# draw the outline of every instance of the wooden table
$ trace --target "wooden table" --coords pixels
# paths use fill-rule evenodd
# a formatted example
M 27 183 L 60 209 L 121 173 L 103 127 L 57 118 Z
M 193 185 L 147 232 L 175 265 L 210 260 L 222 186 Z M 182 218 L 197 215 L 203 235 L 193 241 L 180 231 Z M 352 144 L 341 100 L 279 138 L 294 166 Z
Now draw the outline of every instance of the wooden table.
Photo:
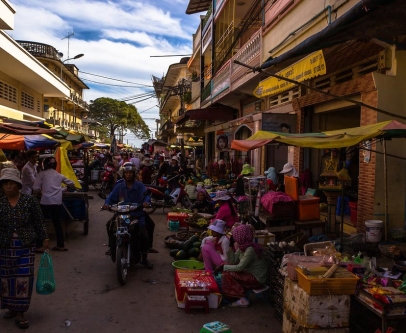
M 308 230 L 309 232 L 309 236 L 310 238 L 313 234 L 312 230 L 315 228 L 321 228 L 322 230 L 322 234 L 325 234 L 325 230 L 326 222 L 321 220 L 312 220 L 310 221 L 294 221 L 294 223 L 296 227 L 296 231 L 298 232 L 302 230 Z

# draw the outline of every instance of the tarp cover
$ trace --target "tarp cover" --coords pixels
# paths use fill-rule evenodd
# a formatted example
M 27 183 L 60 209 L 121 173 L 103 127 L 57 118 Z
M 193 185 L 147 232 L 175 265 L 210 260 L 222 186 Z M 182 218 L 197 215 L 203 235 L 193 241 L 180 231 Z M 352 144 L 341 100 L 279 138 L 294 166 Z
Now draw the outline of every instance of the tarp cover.
M 233 140 L 231 144 L 231 148 L 237 150 L 246 151 L 260 147 L 272 142 L 281 143 L 292 146 L 312 148 L 319 148 L 323 149 L 349 147 L 373 138 L 383 138 L 388 139 L 396 137 L 406 137 L 406 125 L 397 121 L 391 120 L 370 125 L 364 126 L 317 133 L 308 133 L 292 134 L 276 132 L 260 131 L 257 132 L 246 140 Z

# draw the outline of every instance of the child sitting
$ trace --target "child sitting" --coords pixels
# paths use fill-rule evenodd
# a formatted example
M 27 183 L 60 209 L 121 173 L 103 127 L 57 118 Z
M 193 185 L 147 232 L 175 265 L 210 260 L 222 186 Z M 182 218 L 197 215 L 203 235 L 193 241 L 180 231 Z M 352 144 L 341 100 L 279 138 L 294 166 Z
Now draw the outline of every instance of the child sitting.
M 191 200 L 196 200 L 196 187 L 193 182 L 192 180 L 188 180 L 187 185 L 185 187 L 185 191 L 186 191 L 188 195 Z

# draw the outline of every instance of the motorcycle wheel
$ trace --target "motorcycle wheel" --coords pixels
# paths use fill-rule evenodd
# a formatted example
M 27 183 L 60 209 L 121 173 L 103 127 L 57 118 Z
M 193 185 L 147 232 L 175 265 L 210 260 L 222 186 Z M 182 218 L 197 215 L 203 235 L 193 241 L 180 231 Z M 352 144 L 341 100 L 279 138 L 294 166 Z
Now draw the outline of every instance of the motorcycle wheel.
M 152 205 L 148 208 L 144 208 L 144 211 L 149 214 L 151 214 L 155 212 L 156 208 L 156 206 L 154 205 Z
M 189 209 L 192 205 L 191 200 L 190 202 L 189 196 L 183 196 L 181 200 L 181 204 L 184 208 Z
M 128 244 L 122 244 L 122 245 L 116 247 L 116 268 L 117 276 L 118 280 L 121 285 L 125 285 L 127 277 L 128 271 L 128 263 L 129 261 L 127 257 L 128 251 Z

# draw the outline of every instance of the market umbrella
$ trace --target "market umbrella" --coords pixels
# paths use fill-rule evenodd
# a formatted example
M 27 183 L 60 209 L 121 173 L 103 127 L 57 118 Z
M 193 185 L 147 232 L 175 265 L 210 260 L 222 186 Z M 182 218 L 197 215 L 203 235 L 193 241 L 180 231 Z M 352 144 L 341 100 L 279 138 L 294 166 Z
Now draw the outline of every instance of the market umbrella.
M 16 150 L 20 150 L 37 149 L 37 150 L 44 149 L 52 149 L 57 147 L 60 143 L 53 139 L 47 137 L 43 135 L 32 134 L 28 135 L 22 135 L 8 134 L 6 137 L 0 138 L 0 149 Z
M 4 123 L 0 123 L 0 140 L 4 139 L 10 135 L 35 135 L 46 134 L 51 135 L 57 133 L 57 131 L 53 129 L 48 129 L 39 127 L 23 125 L 24 124 Z

